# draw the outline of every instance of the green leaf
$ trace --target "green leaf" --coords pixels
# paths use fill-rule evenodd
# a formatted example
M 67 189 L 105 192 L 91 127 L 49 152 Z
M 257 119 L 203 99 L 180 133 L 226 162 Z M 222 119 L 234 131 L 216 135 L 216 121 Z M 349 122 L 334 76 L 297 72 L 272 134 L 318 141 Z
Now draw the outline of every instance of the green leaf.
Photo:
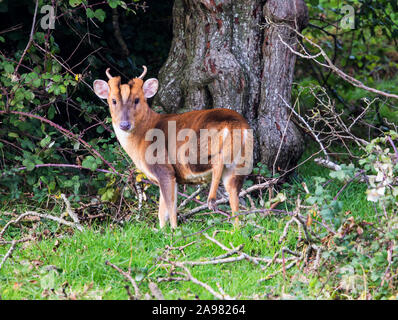
M 81 4 L 82 2 L 82 0 L 69 0 L 69 4 L 73 7 L 75 7 Z
M 54 118 L 55 112 L 55 107 L 52 105 L 51 105 L 48 110 L 48 114 L 46 115 L 48 115 L 48 119 L 52 120 Z
M 95 15 L 94 11 L 90 8 L 89 7 L 86 11 L 86 14 L 88 18 L 94 18 L 95 16 Z
M 8 135 L 10 137 L 15 138 L 19 138 L 19 135 L 18 134 L 13 132 L 9 132 Z
M 118 6 L 119 2 L 119 0 L 108 0 L 108 3 L 111 8 L 116 8 Z
M 51 137 L 47 135 L 44 139 L 41 140 L 39 144 L 40 144 L 40 146 L 44 148 L 45 147 L 51 142 Z
M 40 87 L 41 83 L 41 79 L 39 78 L 36 79 L 32 81 L 32 85 L 37 88 Z
M 101 9 L 97 9 L 95 12 L 95 16 L 99 21 L 104 22 L 106 15 L 105 11 Z
M 93 170 L 93 171 L 97 169 L 97 164 L 95 158 L 92 156 L 88 156 L 83 160 L 82 165 L 85 169 L 86 168 Z
M 5 65 L 4 63 L 4 68 L 5 72 L 9 73 L 13 73 L 14 71 L 14 66 L 12 64 L 8 63 L 6 63 Z
M 54 75 L 53 74 L 52 80 L 55 82 L 60 82 L 62 80 L 62 76 L 58 74 Z
M 26 159 L 24 160 L 23 160 L 22 164 L 25 166 L 28 171 L 32 171 L 35 167 L 35 165 L 30 159 Z

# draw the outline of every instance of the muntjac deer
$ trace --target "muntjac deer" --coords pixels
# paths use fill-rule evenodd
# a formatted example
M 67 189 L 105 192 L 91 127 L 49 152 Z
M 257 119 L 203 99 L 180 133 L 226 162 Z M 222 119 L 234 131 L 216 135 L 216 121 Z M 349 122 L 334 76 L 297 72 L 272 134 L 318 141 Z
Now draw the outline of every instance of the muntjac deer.
M 95 93 L 102 99 L 107 99 L 110 109 L 114 131 L 121 145 L 133 161 L 137 168 L 143 172 L 152 182 L 160 187 L 160 195 L 158 215 L 161 229 L 170 217 L 171 228 L 177 228 L 177 183 L 186 184 L 199 184 L 211 182 L 207 203 L 210 210 L 216 210 L 216 194 L 221 178 L 229 196 L 229 200 L 233 215 L 239 212 L 239 193 L 246 175 L 250 173 L 252 168 L 253 138 L 252 130 L 246 120 L 238 113 L 232 110 L 222 108 L 194 111 L 178 114 L 159 114 L 150 109 L 146 101 L 157 93 L 158 86 L 158 80 L 153 78 L 143 81 L 148 69 L 144 66 L 144 72 L 137 78 L 132 79 L 126 84 L 121 84 L 121 76 L 112 77 L 108 68 L 106 72 L 109 81 L 95 80 L 93 85 Z M 238 223 L 238 217 L 235 217 L 235 223 Z

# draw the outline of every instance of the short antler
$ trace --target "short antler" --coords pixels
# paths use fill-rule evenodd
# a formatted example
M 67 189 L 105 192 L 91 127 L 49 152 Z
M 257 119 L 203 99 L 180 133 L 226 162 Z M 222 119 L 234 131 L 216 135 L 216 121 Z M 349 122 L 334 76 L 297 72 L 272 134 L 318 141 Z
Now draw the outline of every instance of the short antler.
M 110 78 L 111 80 L 112 76 L 110 73 L 110 68 L 107 68 L 106 70 L 106 74 L 109 80 Z
M 147 72 L 147 67 L 145 66 L 143 66 L 144 71 L 143 72 L 138 78 L 141 79 L 143 79 L 145 76 Z

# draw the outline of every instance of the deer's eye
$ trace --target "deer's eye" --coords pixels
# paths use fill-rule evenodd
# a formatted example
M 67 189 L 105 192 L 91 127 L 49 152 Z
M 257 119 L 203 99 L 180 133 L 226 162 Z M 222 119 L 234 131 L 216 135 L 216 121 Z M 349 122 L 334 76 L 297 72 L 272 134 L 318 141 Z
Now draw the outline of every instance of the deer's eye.
M 115 106 L 117 102 L 116 103 L 116 99 L 112 99 L 112 102 Z
M 139 98 L 136 98 L 134 102 L 136 105 L 139 103 Z

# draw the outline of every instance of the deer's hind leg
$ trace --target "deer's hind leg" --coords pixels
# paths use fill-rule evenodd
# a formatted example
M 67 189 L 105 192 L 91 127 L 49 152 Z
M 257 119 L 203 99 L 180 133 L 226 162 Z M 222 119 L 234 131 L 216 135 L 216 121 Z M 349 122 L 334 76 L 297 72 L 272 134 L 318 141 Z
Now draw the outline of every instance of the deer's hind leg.
M 225 169 L 222 177 L 225 188 L 228 193 L 229 197 L 229 201 L 231 208 L 232 212 L 232 216 L 236 216 L 234 221 L 235 225 L 239 225 L 239 217 L 235 215 L 239 214 L 239 194 L 243 184 L 244 179 L 244 175 L 237 175 L 234 169 Z
M 165 225 L 168 219 L 168 214 L 165 202 L 161 191 L 160 190 L 159 207 L 158 216 L 159 220 L 160 228 L 163 228 Z
M 216 202 L 217 190 L 223 173 L 224 167 L 224 166 L 221 153 L 215 157 L 215 163 L 213 164 L 212 171 L 212 177 L 210 189 L 207 201 L 208 206 L 210 210 L 215 211 L 217 210 Z

